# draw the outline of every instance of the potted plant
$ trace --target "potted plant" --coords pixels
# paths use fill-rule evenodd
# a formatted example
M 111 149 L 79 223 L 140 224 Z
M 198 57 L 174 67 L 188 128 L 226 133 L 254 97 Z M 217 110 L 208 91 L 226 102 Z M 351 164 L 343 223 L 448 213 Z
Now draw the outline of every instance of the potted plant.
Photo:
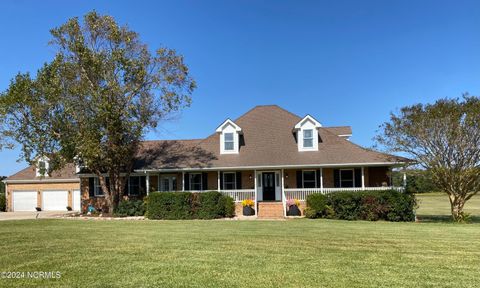
M 297 199 L 290 199 L 288 200 L 287 201 L 287 208 L 288 206 L 287 216 L 301 216 L 301 212 L 299 208 L 300 204 L 300 201 Z
M 66 207 L 67 211 L 72 211 L 73 210 L 72 207 L 68 206 Z
M 246 216 L 251 216 L 255 214 L 255 211 L 253 207 L 254 207 L 255 203 L 253 200 L 249 199 L 246 199 L 242 201 L 243 211 L 243 215 Z
M 35 207 L 36 211 L 40 212 L 41 211 L 42 211 L 41 207 Z

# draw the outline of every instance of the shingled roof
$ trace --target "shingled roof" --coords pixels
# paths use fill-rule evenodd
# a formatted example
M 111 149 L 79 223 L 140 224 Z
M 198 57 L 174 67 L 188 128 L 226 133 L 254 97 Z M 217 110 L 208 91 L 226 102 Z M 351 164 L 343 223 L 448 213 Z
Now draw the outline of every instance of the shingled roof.
M 134 170 L 178 169 L 260 167 L 287 166 L 324 166 L 359 165 L 363 164 L 374 165 L 384 165 L 400 163 L 409 161 L 408 159 L 378 152 L 363 148 L 338 135 L 351 135 L 351 126 L 325 127 L 319 127 L 319 138 L 318 151 L 299 152 L 293 128 L 302 118 L 276 105 L 257 106 L 234 121 L 238 125 L 242 128 L 242 133 L 239 154 L 220 154 L 220 144 L 219 133 L 215 133 L 204 139 L 144 141 L 136 156 Z M 6 181 L 22 181 L 26 180 L 39 181 L 61 181 L 77 179 L 74 164 L 69 164 L 57 171 L 53 171 L 49 177 L 37 177 L 35 167 L 31 166 L 24 169 L 7 178 Z
M 36 169 L 34 165 L 32 165 L 10 176 L 6 179 L 7 181 L 28 180 L 32 180 L 41 182 L 44 181 L 46 182 L 51 181 L 56 181 L 60 182 L 63 180 L 67 180 L 71 181 L 78 178 L 76 174 L 75 164 L 68 164 L 61 169 L 54 171 L 47 177 L 36 177 Z
M 242 135 L 238 154 L 220 154 L 220 138 L 219 133 L 214 133 L 205 139 L 161 141 L 146 141 L 137 156 L 136 170 L 215 168 L 284 166 L 345 165 L 349 164 L 356 165 L 367 164 L 372 165 L 379 164 L 393 164 L 408 161 L 408 159 L 365 149 L 337 135 L 351 134 L 350 126 L 319 128 L 319 140 L 318 151 L 299 152 L 295 135 L 292 131 L 293 127 L 300 121 L 300 117 L 276 105 L 255 107 L 234 121 L 238 125 L 242 128 Z

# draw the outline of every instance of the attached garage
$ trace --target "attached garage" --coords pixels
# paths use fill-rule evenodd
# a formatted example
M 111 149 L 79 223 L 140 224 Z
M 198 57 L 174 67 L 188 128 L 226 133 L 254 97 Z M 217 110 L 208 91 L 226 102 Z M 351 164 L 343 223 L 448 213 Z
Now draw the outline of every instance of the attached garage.
M 35 191 L 13 191 L 12 193 L 13 211 L 35 211 L 37 206 L 37 192 Z
M 67 210 L 68 202 L 68 191 L 62 191 L 43 191 L 42 194 L 42 210 L 45 211 L 65 211 Z

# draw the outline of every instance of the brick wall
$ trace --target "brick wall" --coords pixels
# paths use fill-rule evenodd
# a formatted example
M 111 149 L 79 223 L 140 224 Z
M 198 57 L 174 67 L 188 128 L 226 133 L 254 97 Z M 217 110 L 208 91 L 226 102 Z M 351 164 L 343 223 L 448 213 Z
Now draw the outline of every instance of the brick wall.
M 17 184 L 9 183 L 7 186 L 7 191 L 6 197 L 7 201 L 6 205 L 7 211 L 13 211 L 12 200 L 12 192 L 17 190 L 32 191 L 37 191 L 37 206 L 40 207 L 42 206 L 42 192 L 50 190 L 63 190 L 68 191 L 68 205 L 72 208 L 72 200 L 73 190 L 77 190 L 80 189 L 80 183 L 64 182 L 57 183 L 47 183 Z

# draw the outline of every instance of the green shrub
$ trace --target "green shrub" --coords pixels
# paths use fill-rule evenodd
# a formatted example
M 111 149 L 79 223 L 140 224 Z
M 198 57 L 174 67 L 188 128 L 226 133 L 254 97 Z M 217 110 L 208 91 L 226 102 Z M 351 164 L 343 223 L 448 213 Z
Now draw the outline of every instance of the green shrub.
M 147 207 L 146 217 L 150 219 L 193 219 L 193 211 L 192 207 L 193 201 L 193 194 L 188 192 L 154 192 L 149 195 L 146 201 Z
M 6 209 L 6 199 L 5 194 L 0 194 L 0 212 L 4 212 Z
M 307 197 L 307 207 L 305 210 L 305 216 L 308 218 L 319 218 L 325 216 L 327 213 L 327 201 L 326 203 L 327 198 L 325 195 L 321 194 L 312 194 Z
M 194 194 L 199 201 L 195 201 L 194 207 L 196 208 L 195 218 L 202 219 L 213 219 L 227 217 L 227 210 L 226 212 L 227 205 L 230 205 L 229 201 L 227 199 L 232 197 L 225 196 L 221 193 L 216 191 L 209 191 L 211 192 L 206 192 Z M 233 198 L 232 201 L 233 204 Z
M 211 219 L 227 217 L 232 217 L 234 214 L 234 206 L 233 199 L 216 191 L 209 192 L 196 193 L 184 192 L 159 192 L 151 193 L 146 200 L 147 208 L 146 217 L 150 219 Z
M 224 207 L 224 217 L 230 218 L 235 216 L 235 204 L 233 198 L 225 195 L 221 195 L 223 196 L 219 199 L 220 206 Z
M 413 195 L 391 190 L 386 191 L 373 191 L 351 192 L 334 192 L 322 197 L 317 195 L 322 194 L 312 194 L 307 199 L 307 203 L 306 216 L 310 218 L 327 218 L 349 220 L 364 220 L 375 221 L 379 220 L 396 221 L 415 221 L 414 209 L 416 208 L 416 202 Z
M 115 216 L 123 217 L 130 216 L 143 216 L 145 213 L 145 206 L 144 201 L 140 200 L 122 200 L 119 204 L 115 212 L 114 213 Z

